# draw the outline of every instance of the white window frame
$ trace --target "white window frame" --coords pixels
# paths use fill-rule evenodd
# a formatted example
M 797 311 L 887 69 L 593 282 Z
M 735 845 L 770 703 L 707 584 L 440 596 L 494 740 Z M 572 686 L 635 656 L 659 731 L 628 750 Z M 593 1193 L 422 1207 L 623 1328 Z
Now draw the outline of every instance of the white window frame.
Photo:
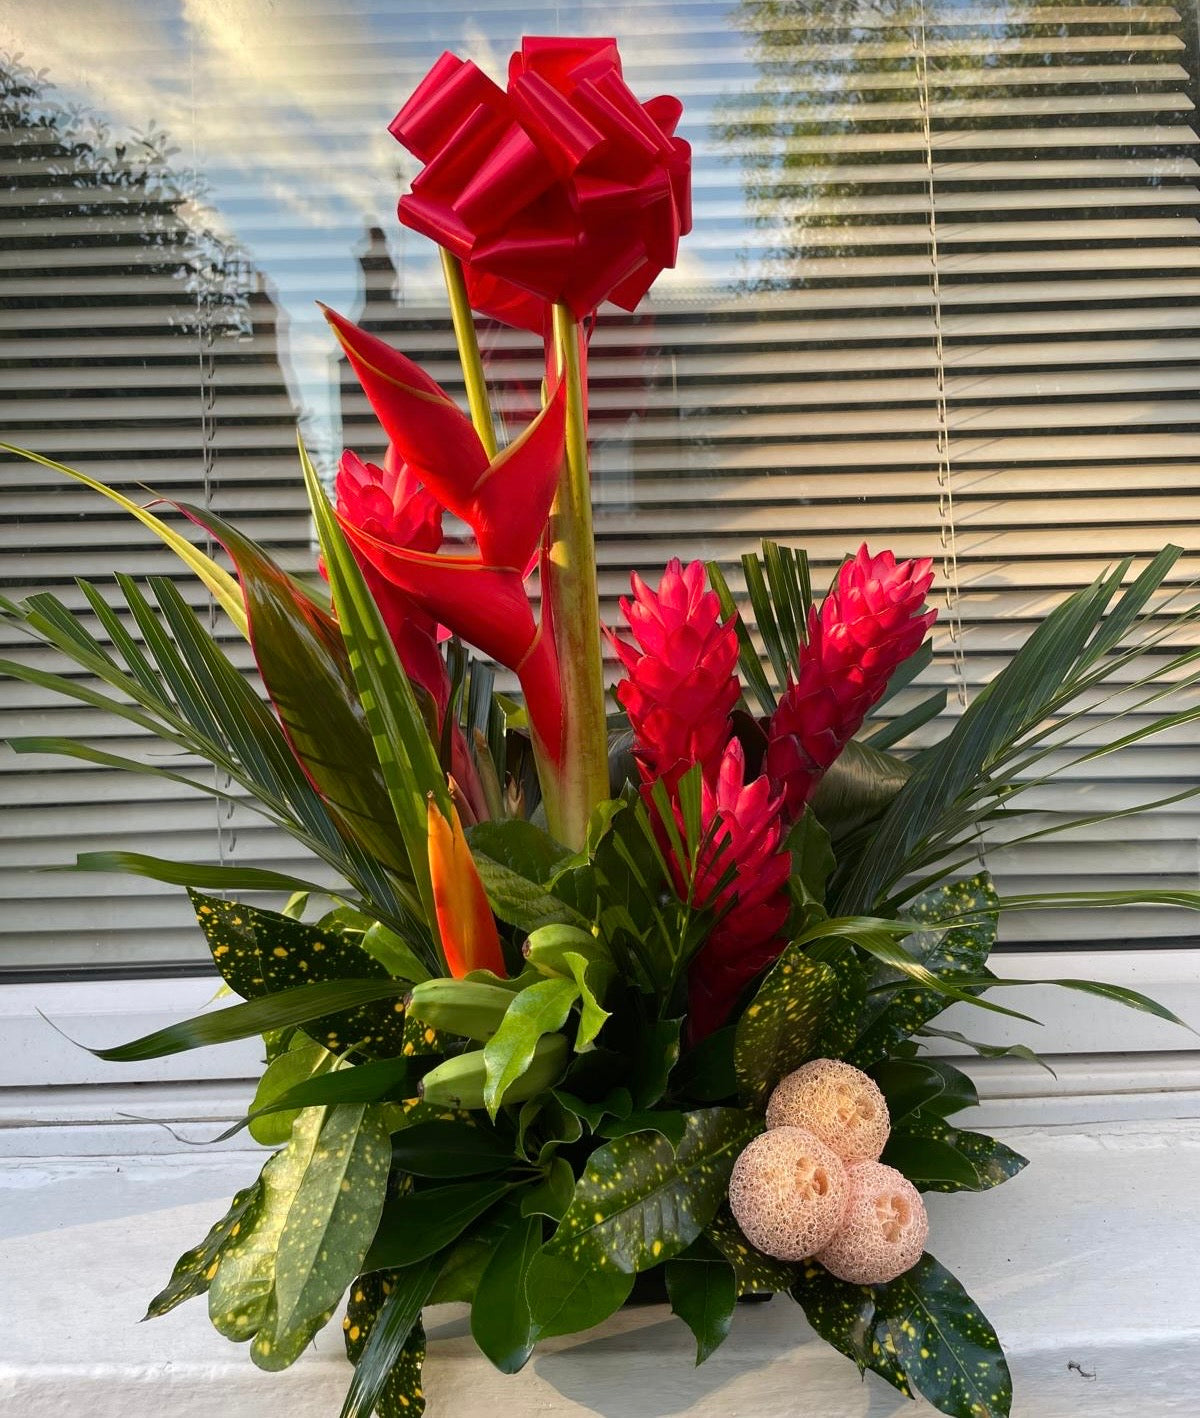
M 171 1150 L 172 1133 L 146 1122 L 216 1123 L 238 1118 L 246 1106 L 262 1068 L 262 1044 L 257 1038 L 132 1064 L 105 1063 L 81 1046 L 110 1047 L 197 1013 L 229 1004 L 216 996 L 216 979 L 191 977 L 10 984 L 0 990 L 0 1133 L 11 1127 L 4 1150 L 17 1155 L 72 1154 L 72 1128 L 90 1151 L 107 1144 L 93 1133 L 106 1130 L 113 1150 Z M 1026 1044 L 1047 1058 L 1056 1076 L 1022 1059 L 981 1060 L 933 1040 L 935 1051 L 956 1056 L 978 1083 L 983 1107 L 978 1121 L 997 1126 L 1064 1125 L 1122 1119 L 1200 1117 L 1200 1045 L 1178 1026 L 1085 994 L 1048 986 L 1033 986 L 992 996 L 1041 1020 L 1041 1028 L 964 1006 L 955 1006 L 938 1022 L 988 1044 Z M 1165 1003 L 1195 1028 L 1200 1028 L 1200 949 L 1156 949 L 1140 951 L 1004 953 L 992 964 L 1006 978 L 1092 978 L 1137 989 Z

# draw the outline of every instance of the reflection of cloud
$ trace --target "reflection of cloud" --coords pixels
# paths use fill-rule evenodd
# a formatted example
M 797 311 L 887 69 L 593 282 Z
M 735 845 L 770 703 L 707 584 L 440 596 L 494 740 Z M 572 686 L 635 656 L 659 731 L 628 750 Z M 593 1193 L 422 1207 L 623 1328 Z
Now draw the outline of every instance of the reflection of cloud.
M 332 342 L 312 304 L 318 297 L 353 315 L 361 298 L 357 257 L 365 228 L 380 225 L 396 258 L 401 296 L 417 304 L 441 300 L 441 276 L 432 244 L 402 231 L 395 219 L 395 199 L 417 165 L 386 131 L 393 114 L 443 48 L 473 59 L 501 85 L 522 28 L 534 33 L 594 34 L 598 23 L 596 7 L 534 2 L 518 21 L 513 10 L 439 12 L 437 2 L 314 6 L 311 0 L 16 0 L 0 0 L 0 47 L 22 52 L 33 68 L 44 69 L 64 102 L 78 100 L 121 130 L 165 129 L 177 151 L 172 164 L 182 174 L 192 170 L 208 190 L 207 205 L 186 214 L 221 236 L 237 241 L 266 275 L 283 312 L 289 382 L 301 400 L 316 436 L 334 437 L 337 400 L 330 397 Z M 618 36 L 631 85 L 640 98 L 687 87 L 687 17 L 625 0 L 598 13 L 605 32 Z M 705 262 L 684 244 L 677 272 L 663 274 L 664 293 L 704 283 Z

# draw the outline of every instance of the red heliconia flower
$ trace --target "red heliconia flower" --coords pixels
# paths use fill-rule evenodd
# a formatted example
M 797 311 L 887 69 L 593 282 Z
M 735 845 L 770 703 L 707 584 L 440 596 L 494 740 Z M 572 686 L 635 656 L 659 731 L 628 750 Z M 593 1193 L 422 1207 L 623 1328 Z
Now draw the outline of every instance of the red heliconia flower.
M 446 509 L 467 523 L 476 537 L 477 553 L 459 556 L 395 544 L 377 523 L 368 527 L 339 512 L 342 527 L 358 555 L 435 620 L 519 674 L 533 730 L 552 758 L 561 750 L 562 717 L 556 654 L 546 615 L 538 623 L 523 582 L 542 542 L 563 459 L 565 428 L 565 385 L 553 385 L 544 409 L 508 447 L 490 460 L 471 422 L 438 384 L 392 347 L 333 312 L 325 312 L 391 444 L 394 454 Z
M 789 816 L 798 816 L 820 779 L 861 726 L 869 710 L 881 698 L 894 671 L 920 647 L 937 611 L 920 612 L 933 578 L 930 559 L 897 562 L 889 550 L 872 557 L 864 544 L 841 568 L 835 585 L 818 610 L 810 609 L 807 642 L 800 651 L 795 677 L 784 693 L 769 726 L 766 765 L 773 786 L 783 795 Z
M 790 853 L 783 846 L 784 823 L 778 798 L 764 775 L 745 785 L 745 754 L 736 738 L 725 749 L 715 783 L 704 782 L 702 793 L 702 826 L 711 833 L 702 852 L 692 887 L 695 902 L 725 912 L 689 967 L 689 1032 L 694 1043 L 721 1026 L 748 983 L 777 958 L 785 942 L 782 933 L 790 912 L 788 881 L 791 869 Z M 677 888 L 685 892 L 687 886 L 677 865 L 672 863 Z M 733 879 L 718 892 L 719 881 L 732 866 Z
M 680 236 L 690 230 L 690 146 L 674 134 L 683 110 L 678 100 L 665 95 L 640 103 L 623 80 L 617 45 L 613 39 L 528 37 L 510 60 L 507 88 L 503 90 L 474 65 L 446 52 L 433 66 L 391 125 L 392 134 L 425 165 L 399 204 L 400 221 L 448 249 L 464 263 L 472 304 L 486 313 L 537 332 L 543 331 L 547 302 L 562 302 L 582 319 L 607 298 L 632 311 L 662 269 L 674 265 Z
M 621 611 L 636 641 L 636 648 L 609 634 L 609 639 L 629 675 L 617 685 L 617 698 L 629 715 L 636 755 L 646 785 L 661 780 L 672 794 L 680 778 L 697 762 L 707 782 L 715 780 L 730 734 L 729 716 L 741 693 L 736 675 L 738 644 L 733 620 L 722 622 L 718 595 L 707 586 L 704 564 L 696 560 L 684 569 L 677 558 L 668 564 L 655 592 L 635 572 L 631 577 L 633 599 L 621 598 Z
M 335 485 L 336 507 L 340 521 L 397 549 L 425 553 L 437 552 L 443 542 L 442 507 L 427 489 L 422 487 L 408 466 L 389 448 L 384 467 L 365 462 L 350 450 L 343 453 Z M 391 583 L 356 546 L 355 556 L 408 678 L 428 694 L 436 709 L 437 730 L 440 736 L 450 697 L 451 680 L 438 644 L 440 626 L 418 601 Z M 454 723 L 450 735 L 450 769 L 461 790 L 467 808 L 476 819 L 487 816 L 486 800 L 462 730 Z

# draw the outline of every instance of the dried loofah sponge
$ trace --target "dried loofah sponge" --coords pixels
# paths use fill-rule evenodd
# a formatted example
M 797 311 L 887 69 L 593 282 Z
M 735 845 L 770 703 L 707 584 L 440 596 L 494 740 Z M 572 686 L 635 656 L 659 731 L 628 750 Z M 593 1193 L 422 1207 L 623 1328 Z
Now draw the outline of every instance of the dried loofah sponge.
M 847 1165 L 866 1160 L 876 1161 L 881 1154 L 890 1130 L 890 1117 L 885 1099 L 875 1082 L 860 1070 L 841 1060 L 819 1059 L 806 1064 L 781 1080 L 771 1095 L 765 1112 L 768 1130 L 783 1126 L 806 1128 L 833 1149 Z
M 759 1135 L 744 1149 L 733 1166 L 729 1189 L 730 1207 L 747 1239 L 761 1251 L 782 1260 L 793 1261 L 810 1257 L 830 1240 L 841 1222 L 848 1196 L 847 1171 L 836 1153 L 811 1133 L 800 1128 L 780 1127 Z
M 879 1284 L 891 1281 L 915 1265 L 923 1253 L 930 1223 L 921 1197 L 911 1182 L 895 1169 L 875 1161 L 858 1163 L 848 1169 L 850 1196 L 842 1224 L 829 1243 L 815 1257 L 835 1277 L 855 1284 Z

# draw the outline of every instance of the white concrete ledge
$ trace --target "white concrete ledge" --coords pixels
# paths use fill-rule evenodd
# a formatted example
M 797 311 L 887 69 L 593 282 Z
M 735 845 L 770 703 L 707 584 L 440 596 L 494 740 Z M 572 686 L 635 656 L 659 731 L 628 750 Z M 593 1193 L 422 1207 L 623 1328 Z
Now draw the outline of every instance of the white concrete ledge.
M 1005 1139 L 1033 1159 L 1025 1174 L 991 1195 L 933 1198 L 931 1249 L 968 1285 L 1001 1334 L 1015 1369 L 1017 1418 L 1194 1418 L 1200 1410 L 1200 1276 L 1196 1264 L 1195 1199 L 1200 1181 L 1200 1122 L 1180 1121 L 1008 1131 Z M 199 1239 L 232 1193 L 259 1165 L 254 1152 L 125 1157 L 7 1159 L 0 1167 L 0 1414 L 32 1418 L 82 1411 L 92 1418 L 334 1418 L 350 1376 L 335 1324 L 300 1363 L 283 1375 L 265 1375 L 209 1328 L 202 1302 L 191 1302 L 163 1319 L 139 1326 L 147 1297 L 164 1282 L 178 1253 Z M 917 1418 L 931 1410 L 907 1403 L 873 1376 L 860 1384 L 852 1365 L 815 1339 L 791 1301 L 740 1308 L 731 1339 L 699 1370 L 683 1327 L 658 1306 L 626 1311 L 586 1336 L 550 1341 L 516 1379 L 497 1375 L 472 1348 L 461 1307 L 429 1311 L 431 1348 L 427 1374 L 430 1418 L 476 1418 L 480 1415 L 599 1415 L 603 1418 L 738 1418 Z

